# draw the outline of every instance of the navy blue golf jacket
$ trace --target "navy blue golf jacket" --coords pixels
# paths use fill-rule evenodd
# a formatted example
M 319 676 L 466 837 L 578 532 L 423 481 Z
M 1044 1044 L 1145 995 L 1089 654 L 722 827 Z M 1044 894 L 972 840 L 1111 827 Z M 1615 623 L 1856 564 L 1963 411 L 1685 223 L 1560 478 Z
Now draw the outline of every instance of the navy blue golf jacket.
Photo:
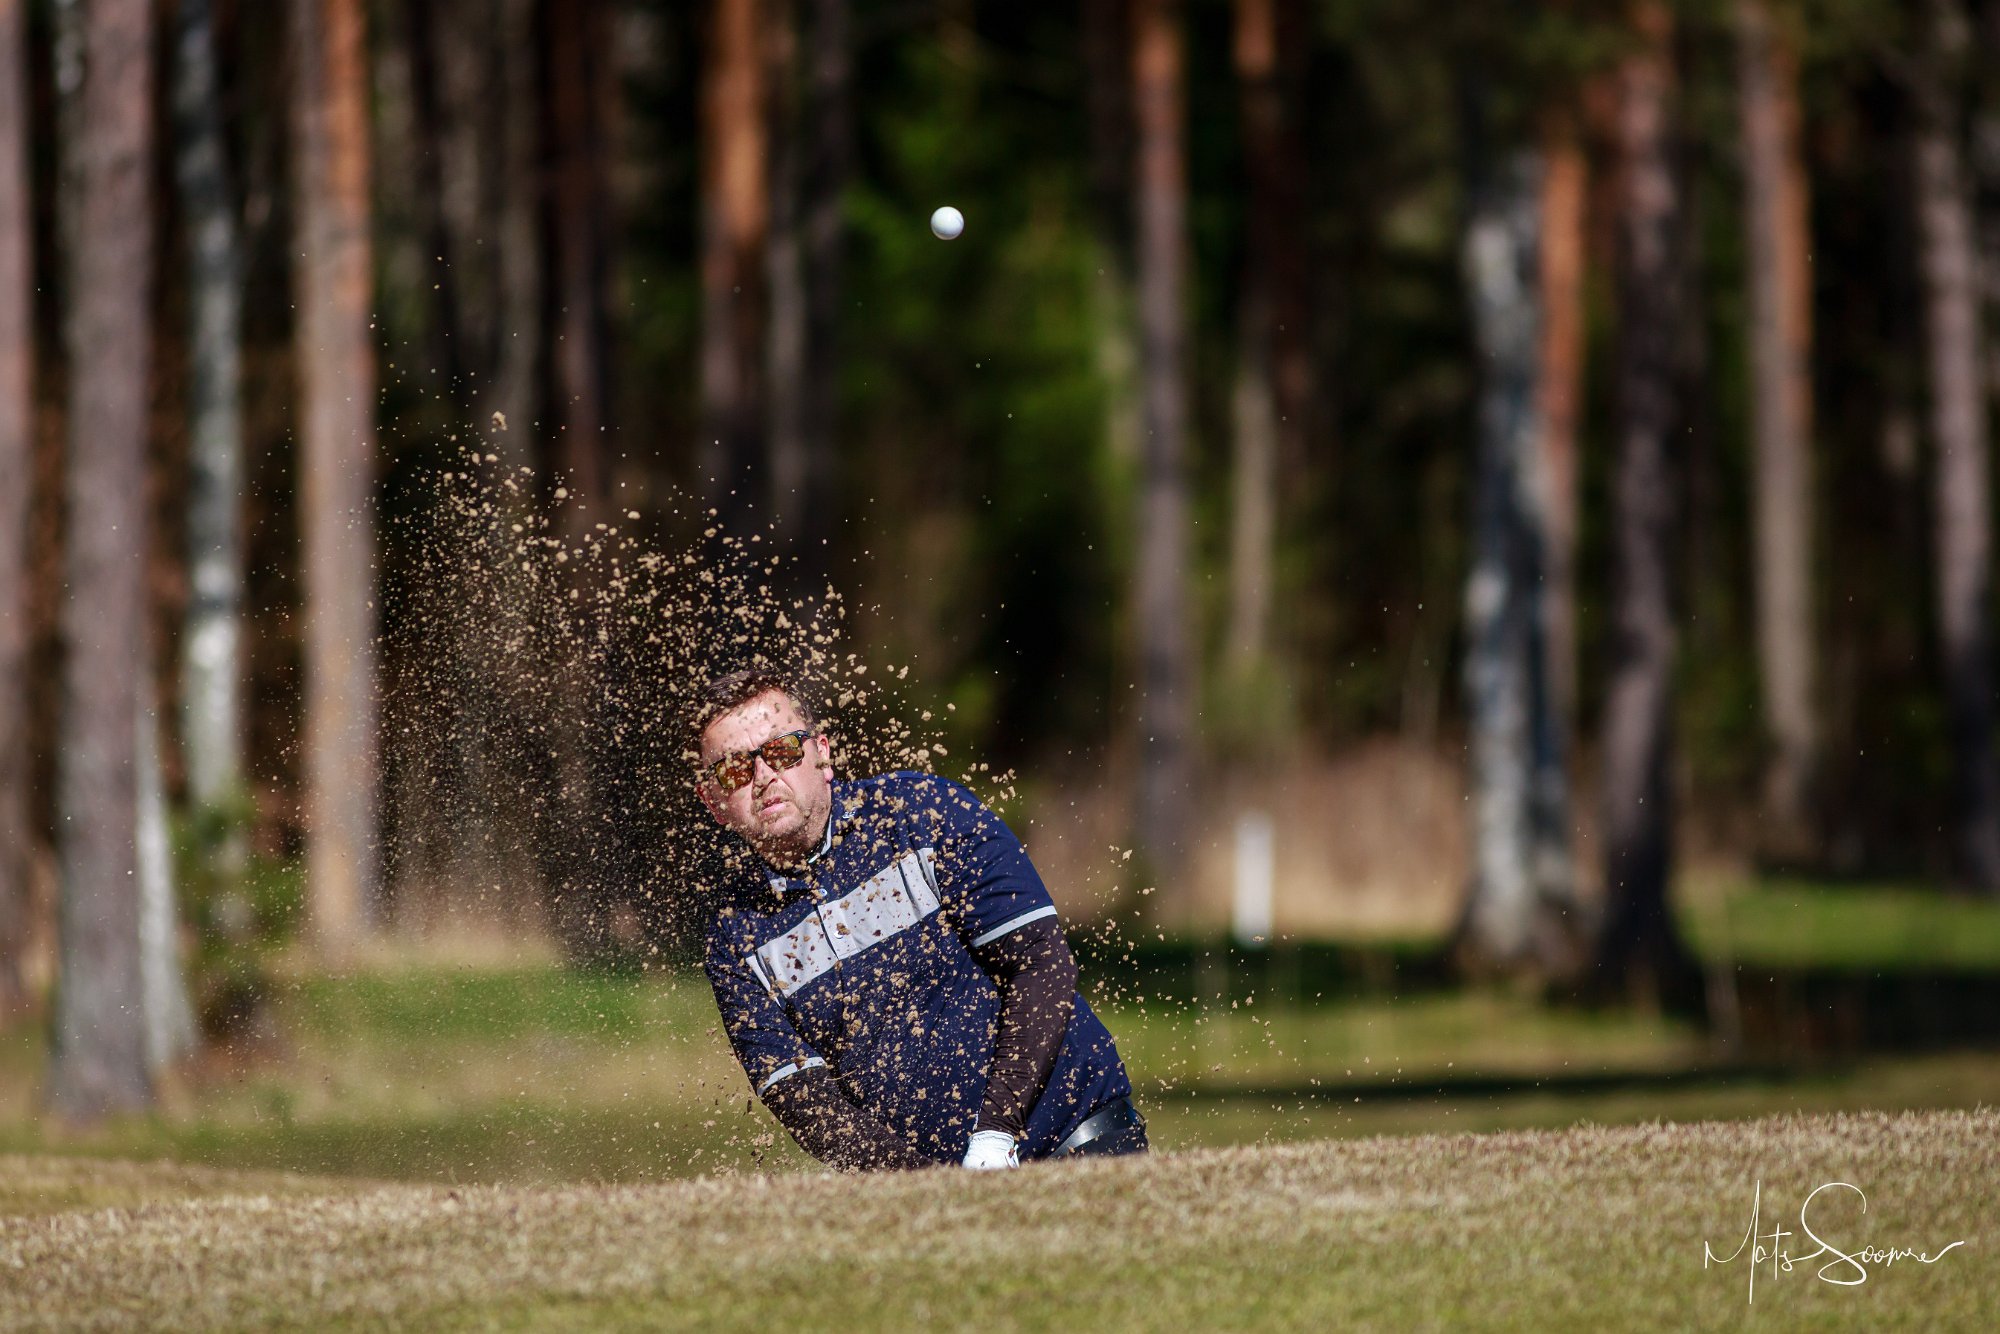
M 972 951 L 1057 911 L 1018 838 L 972 792 L 940 776 L 901 771 L 834 785 L 824 850 L 802 874 L 783 875 L 745 849 L 724 883 L 708 934 L 705 965 L 730 1043 L 758 1096 L 805 1068 L 826 1065 L 848 1094 L 935 1162 L 957 1162 L 980 1110 L 995 1039 L 999 992 Z M 1049 1155 L 1088 1115 L 1132 1090 L 1110 1035 L 1080 994 L 1047 1085 L 1029 1115 L 1019 1149 L 1024 1159 Z

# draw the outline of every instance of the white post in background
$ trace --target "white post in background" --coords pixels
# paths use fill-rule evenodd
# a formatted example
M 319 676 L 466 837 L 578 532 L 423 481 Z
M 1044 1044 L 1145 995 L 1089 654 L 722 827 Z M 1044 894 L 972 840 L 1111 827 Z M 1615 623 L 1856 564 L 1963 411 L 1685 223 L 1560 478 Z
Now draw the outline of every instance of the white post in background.
M 1231 934 L 1240 946 L 1266 947 L 1273 934 L 1273 828 L 1270 816 L 1260 809 L 1240 814 L 1236 825 L 1234 890 Z

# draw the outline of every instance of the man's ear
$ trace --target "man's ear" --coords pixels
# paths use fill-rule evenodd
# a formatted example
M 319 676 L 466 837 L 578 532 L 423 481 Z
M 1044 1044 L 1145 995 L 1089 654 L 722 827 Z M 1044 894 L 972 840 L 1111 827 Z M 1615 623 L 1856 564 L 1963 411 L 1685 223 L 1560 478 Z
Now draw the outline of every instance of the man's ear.
M 697 779 L 695 784 L 697 793 L 704 806 L 718 824 L 727 827 L 727 823 L 721 799 L 707 779 Z
M 819 754 L 818 767 L 826 771 L 830 778 L 832 769 L 831 756 L 831 738 L 826 734 L 822 733 L 815 738 L 819 747 Z

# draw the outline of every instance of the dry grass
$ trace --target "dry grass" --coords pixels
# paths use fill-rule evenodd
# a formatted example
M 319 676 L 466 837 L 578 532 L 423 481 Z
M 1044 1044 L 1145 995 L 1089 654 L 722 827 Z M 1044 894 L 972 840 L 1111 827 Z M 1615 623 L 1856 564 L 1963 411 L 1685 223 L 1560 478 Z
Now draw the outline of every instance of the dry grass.
M 313 1192 L 207 1193 L 201 1173 L 162 1178 L 155 1203 L 0 1219 L 0 1327 L 136 1328 L 335 1324 L 435 1328 L 1290 1328 L 1481 1328 L 1736 1327 L 1747 1317 L 1782 1327 L 1986 1329 L 2000 1291 L 1993 1184 L 2000 1179 L 2000 1114 L 1983 1110 L 1346 1141 L 1194 1152 L 1130 1161 L 1037 1167 L 996 1179 L 943 1171 L 901 1177 L 741 1176 L 632 1187 L 383 1187 Z M 1837 1179 L 1868 1191 L 1868 1212 L 1822 1197 L 1813 1216 L 1830 1242 L 1927 1247 L 1967 1241 L 1935 1264 L 1876 1268 L 1859 1288 L 1816 1281 L 1809 1267 L 1760 1279 L 1750 1308 L 1744 1263 L 1703 1270 L 1703 1242 L 1733 1249 L 1761 1180 L 1765 1228 L 1782 1219 L 1793 1230 L 1807 1191 Z M 0 1159 L 0 1178 L 47 1170 Z
M 0 1218 L 15 1220 L 27 1216 L 88 1210 L 129 1209 L 164 1199 L 179 1200 L 230 1196 L 327 1196 L 369 1189 L 376 1184 L 356 1179 L 320 1178 L 293 1173 L 239 1171 L 166 1163 L 140 1163 L 40 1155 L 0 1154 Z

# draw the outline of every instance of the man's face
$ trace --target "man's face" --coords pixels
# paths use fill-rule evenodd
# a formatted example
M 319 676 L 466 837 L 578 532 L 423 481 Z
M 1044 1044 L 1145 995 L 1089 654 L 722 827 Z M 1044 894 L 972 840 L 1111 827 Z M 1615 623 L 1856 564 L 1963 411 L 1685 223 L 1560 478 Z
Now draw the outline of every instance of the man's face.
M 767 860 L 801 861 L 814 848 L 830 811 L 830 743 L 821 735 L 807 738 L 804 757 L 793 768 L 775 770 L 761 756 L 756 759 L 752 779 L 732 791 L 722 791 L 709 767 L 728 754 L 753 751 L 771 738 L 810 727 L 791 700 L 780 691 L 767 691 L 729 710 L 710 723 L 701 734 L 701 775 L 697 786 L 706 807 L 719 824 L 743 837 Z

